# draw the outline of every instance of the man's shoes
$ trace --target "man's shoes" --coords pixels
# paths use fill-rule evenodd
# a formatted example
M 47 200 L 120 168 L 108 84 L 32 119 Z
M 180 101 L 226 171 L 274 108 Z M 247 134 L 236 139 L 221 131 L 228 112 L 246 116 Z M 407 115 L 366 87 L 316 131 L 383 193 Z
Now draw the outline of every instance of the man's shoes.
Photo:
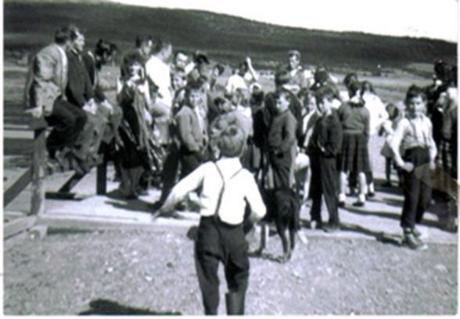
M 375 192 L 368 192 L 367 195 L 368 198 L 372 198 L 375 197 Z
M 416 250 L 426 250 L 428 247 L 425 243 L 416 237 L 413 232 L 404 232 L 403 243 L 402 241 L 403 244 L 411 249 Z
M 418 239 L 420 239 L 422 237 L 422 233 L 416 228 L 414 227 L 412 230 L 412 234 Z
M 322 229 L 327 233 L 334 233 L 339 231 L 340 230 L 340 226 L 337 224 L 333 224 L 329 223 L 329 224 L 323 226 Z

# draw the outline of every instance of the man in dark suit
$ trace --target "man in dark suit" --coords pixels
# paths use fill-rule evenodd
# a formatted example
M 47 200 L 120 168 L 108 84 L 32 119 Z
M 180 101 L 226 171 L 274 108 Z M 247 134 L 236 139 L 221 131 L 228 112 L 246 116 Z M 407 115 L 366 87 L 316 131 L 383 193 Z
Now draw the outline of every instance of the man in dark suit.
M 75 143 L 75 148 L 71 151 L 77 160 L 79 165 L 83 172 L 86 171 L 97 162 L 97 152 L 101 141 L 102 133 L 95 129 L 99 127 L 103 130 L 105 123 L 102 118 L 97 116 L 98 105 L 96 103 L 94 98 L 95 94 L 94 90 L 84 58 L 85 36 L 77 27 L 70 27 L 70 44 L 67 51 L 68 65 L 68 82 L 66 90 L 66 95 L 69 102 L 77 106 L 85 113 L 88 120 L 82 129 Z
M 42 49 L 35 55 L 27 76 L 25 91 L 25 104 L 26 112 L 30 114 L 35 118 L 44 118 L 49 125 L 54 127 L 47 139 L 47 148 L 50 159 L 55 159 L 57 151 L 61 151 L 67 146 L 71 147 L 77 138 L 86 121 L 86 116 L 84 112 L 77 107 L 66 101 L 64 95 L 68 80 L 68 60 L 65 52 L 69 44 L 69 28 L 65 27 L 56 31 L 55 36 L 55 42 Z

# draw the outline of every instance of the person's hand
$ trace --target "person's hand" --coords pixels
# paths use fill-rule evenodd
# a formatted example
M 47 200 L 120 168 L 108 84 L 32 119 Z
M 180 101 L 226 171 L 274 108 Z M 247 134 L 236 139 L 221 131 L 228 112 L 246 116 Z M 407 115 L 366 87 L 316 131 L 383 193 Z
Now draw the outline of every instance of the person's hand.
M 412 163 L 408 162 L 404 162 L 403 166 L 402 164 L 402 169 L 406 171 L 407 172 L 412 172 L 414 169 L 414 165 Z
M 144 109 L 144 118 L 147 124 L 150 125 L 153 123 L 153 119 L 151 114 L 150 113 L 147 109 Z
M 97 109 L 97 105 L 95 104 L 94 100 L 90 99 L 83 107 L 83 111 L 84 110 L 87 112 L 94 114 L 96 114 Z
M 41 118 L 43 114 L 43 109 L 40 107 L 36 107 L 28 109 L 24 112 L 27 114 L 29 114 L 34 118 Z

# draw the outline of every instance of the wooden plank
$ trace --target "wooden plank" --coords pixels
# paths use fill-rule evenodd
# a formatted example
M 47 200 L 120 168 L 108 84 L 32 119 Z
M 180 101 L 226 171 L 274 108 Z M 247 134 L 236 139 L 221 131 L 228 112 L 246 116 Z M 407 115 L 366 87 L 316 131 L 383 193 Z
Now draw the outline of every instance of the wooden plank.
M 34 133 L 33 131 L 17 130 L 4 130 L 3 133 L 3 138 L 5 139 L 9 139 L 18 140 L 16 139 L 26 140 L 33 139 L 34 137 Z
M 74 186 L 85 176 L 87 175 L 81 175 L 77 173 L 76 173 L 72 175 L 72 176 L 58 191 L 58 193 L 69 193 Z
M 107 165 L 108 163 L 106 154 L 105 149 L 105 147 L 103 147 L 103 151 L 102 153 L 103 159 L 102 163 L 97 166 L 97 176 L 96 191 L 97 195 L 105 195 L 107 191 Z
M 30 217 L 19 218 L 12 221 L 4 224 L 4 232 L 3 236 L 4 238 L 8 238 L 31 228 L 35 223 L 37 219 L 35 216 L 28 216 Z
M 29 168 L 26 172 L 21 175 L 21 177 L 17 179 L 15 183 L 4 192 L 4 207 L 5 207 L 24 189 L 25 189 L 32 179 L 32 168 Z
M 108 218 L 91 218 L 72 215 L 56 215 L 44 214 L 38 218 L 37 223 L 44 224 L 53 229 L 66 229 L 66 228 L 87 230 L 104 229 L 134 229 L 164 232 L 166 229 L 171 230 L 175 229 L 180 232 L 183 233 L 192 227 L 198 227 L 198 220 L 184 220 L 186 219 L 179 220 L 175 219 L 159 218 L 149 223 L 126 220 L 116 220 Z
M 46 166 L 46 129 L 42 128 L 35 131 L 34 134 L 35 134 L 34 151 L 32 155 L 32 189 L 31 212 L 30 210 L 31 215 L 40 215 L 44 213 L 45 209 L 45 190 Z

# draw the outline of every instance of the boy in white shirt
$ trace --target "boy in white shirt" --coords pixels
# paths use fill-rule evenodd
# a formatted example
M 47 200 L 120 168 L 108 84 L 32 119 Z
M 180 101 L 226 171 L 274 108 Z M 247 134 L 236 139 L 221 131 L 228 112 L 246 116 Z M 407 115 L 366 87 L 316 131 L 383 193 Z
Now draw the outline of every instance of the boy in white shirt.
M 208 162 L 204 163 L 178 183 L 173 189 L 160 211 L 164 213 L 172 211 L 175 205 L 185 197 L 188 193 L 201 187 L 200 202 L 201 206 L 200 219 L 195 247 L 196 268 L 200 287 L 202 293 L 205 315 L 217 314 L 219 302 L 219 286 L 218 271 L 219 261 L 223 262 L 225 274 L 229 291 L 226 295 L 227 309 L 228 314 L 244 314 L 244 301 L 248 283 L 249 271 L 248 245 L 245 239 L 243 225 L 246 203 L 250 206 L 252 213 L 250 218 L 254 221 L 259 220 L 265 215 L 266 209 L 253 176 L 250 172 L 242 168 L 239 158 L 245 142 L 245 135 L 238 126 L 231 124 L 223 128 L 217 139 L 217 143 L 221 158 L 215 162 Z

